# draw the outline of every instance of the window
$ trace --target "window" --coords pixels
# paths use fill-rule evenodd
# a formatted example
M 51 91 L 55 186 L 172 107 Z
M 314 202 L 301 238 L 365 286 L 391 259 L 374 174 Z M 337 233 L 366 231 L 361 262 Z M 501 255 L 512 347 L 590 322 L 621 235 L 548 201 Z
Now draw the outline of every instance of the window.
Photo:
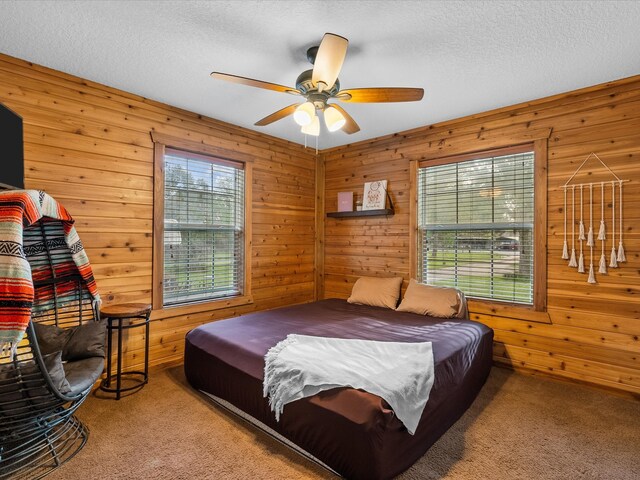
M 172 147 L 159 143 L 155 134 L 156 194 L 154 201 L 154 284 L 153 301 L 155 309 L 223 300 L 223 306 L 232 306 L 228 301 L 248 296 L 246 260 L 249 246 L 246 213 L 247 197 L 245 185 L 248 170 L 246 163 L 221 158 Z
M 546 220 L 536 218 L 536 193 L 534 187 L 537 170 L 534 145 L 520 147 L 430 162 L 421 162 L 417 172 L 417 268 L 416 275 L 419 282 L 437 285 L 457 287 L 470 297 L 541 307 L 537 291 L 536 280 L 543 271 L 536 261 L 537 255 L 545 263 L 545 252 L 538 246 L 546 233 Z

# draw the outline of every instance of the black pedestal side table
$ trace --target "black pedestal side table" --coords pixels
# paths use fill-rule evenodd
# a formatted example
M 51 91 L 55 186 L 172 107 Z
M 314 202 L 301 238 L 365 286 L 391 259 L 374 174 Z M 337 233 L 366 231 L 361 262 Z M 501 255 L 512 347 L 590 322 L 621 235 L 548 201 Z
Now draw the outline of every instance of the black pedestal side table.
M 142 388 L 148 381 L 149 326 L 150 315 L 152 307 L 148 304 L 138 303 L 125 303 L 127 304 L 108 305 L 101 308 L 100 313 L 102 319 L 107 319 L 107 377 L 101 382 L 100 389 L 106 392 L 117 394 L 115 399 L 119 400 L 123 392 Z M 145 326 L 144 371 L 132 371 L 122 372 L 122 342 L 123 330 Z M 117 367 L 115 378 L 115 389 L 112 384 L 112 364 L 111 360 L 113 348 L 113 331 L 117 333 L 117 357 L 116 361 Z M 132 386 L 122 387 L 122 376 L 130 377 L 136 383 Z

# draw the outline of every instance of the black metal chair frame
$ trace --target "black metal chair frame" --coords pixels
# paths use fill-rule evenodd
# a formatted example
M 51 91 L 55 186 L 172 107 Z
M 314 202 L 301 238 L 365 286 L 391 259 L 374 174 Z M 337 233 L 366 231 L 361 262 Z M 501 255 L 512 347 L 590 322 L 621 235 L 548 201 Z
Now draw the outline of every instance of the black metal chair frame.
M 33 282 L 36 293 L 31 318 L 24 337 L 12 359 L 6 354 L 0 357 L 0 479 L 13 478 L 42 478 L 77 454 L 87 441 L 89 429 L 73 415 L 91 391 L 91 386 L 76 394 L 64 394 L 57 390 L 47 369 L 37 341 L 34 322 L 41 322 L 65 328 L 99 320 L 99 312 L 79 272 L 61 275 L 56 270 L 57 260 L 71 258 L 71 252 L 60 253 L 60 238 L 62 223 L 46 219 L 24 229 L 24 240 L 25 252 L 33 272 L 38 268 L 41 276 L 43 269 L 49 269 L 50 278 Z M 53 301 L 53 309 L 38 309 L 38 293 L 46 290 L 49 294 L 48 307 Z M 65 286 L 64 299 L 68 300 L 71 294 L 75 298 L 74 302 L 61 304 L 60 289 Z M 27 245 L 37 245 L 29 255 Z

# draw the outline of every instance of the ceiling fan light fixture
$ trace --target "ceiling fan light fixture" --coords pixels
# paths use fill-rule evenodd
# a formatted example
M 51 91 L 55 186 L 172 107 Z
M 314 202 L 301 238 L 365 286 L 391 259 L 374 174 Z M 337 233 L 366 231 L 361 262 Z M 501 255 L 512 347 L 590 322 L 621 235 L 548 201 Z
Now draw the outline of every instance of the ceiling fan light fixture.
M 299 125 L 304 127 L 305 126 L 311 124 L 315 116 L 315 105 L 311 102 L 307 101 L 296 108 L 294 114 L 294 121 Z
M 319 117 L 314 115 L 313 119 L 308 125 L 302 126 L 301 131 L 303 133 L 309 135 L 315 136 L 319 136 L 320 132 L 320 124 Z
M 345 124 L 346 120 L 343 114 L 334 107 L 328 106 L 324 111 L 324 118 L 327 128 L 330 132 L 334 132 L 342 128 Z

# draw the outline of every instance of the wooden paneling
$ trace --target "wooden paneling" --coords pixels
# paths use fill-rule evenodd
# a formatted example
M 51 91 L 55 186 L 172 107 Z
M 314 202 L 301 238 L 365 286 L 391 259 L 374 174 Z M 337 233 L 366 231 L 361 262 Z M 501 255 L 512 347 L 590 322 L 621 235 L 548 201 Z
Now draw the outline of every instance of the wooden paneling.
M 168 363 L 182 359 L 185 333 L 203 323 L 252 311 L 311 301 L 315 297 L 314 266 L 315 258 L 316 156 L 310 149 L 221 122 L 0 54 L 0 101 L 23 117 L 25 138 L 25 182 L 27 188 L 44 189 L 63 204 L 77 220 L 76 226 L 91 259 L 99 289 L 106 304 L 130 301 L 151 303 L 153 208 L 154 187 L 153 148 L 150 132 L 198 143 L 202 150 L 228 158 L 253 162 L 253 179 L 247 179 L 253 195 L 251 240 L 254 246 L 251 259 L 253 303 L 214 311 L 196 311 L 177 316 L 168 311 L 155 311 L 152 317 L 150 357 L 151 364 Z M 128 332 L 125 363 L 126 367 L 141 364 L 144 336 L 135 329 Z
M 347 298 L 357 276 L 399 274 L 409 279 L 412 262 L 409 230 L 415 227 L 411 171 L 419 161 L 530 142 L 547 137 L 547 312 L 523 312 L 485 302 L 470 302 L 472 317 L 495 329 L 495 360 L 499 363 L 640 393 L 640 213 L 640 77 L 635 77 L 325 151 L 317 159 L 312 150 L 23 61 L 0 55 L 0 101 L 23 116 L 25 140 L 25 181 L 28 188 L 45 189 L 71 211 L 90 258 L 105 302 L 151 301 L 154 176 L 152 132 L 201 144 L 207 151 L 252 163 L 252 303 L 218 310 L 193 309 L 177 316 L 165 311 L 154 311 L 151 333 L 151 364 L 168 363 L 182 359 L 185 333 L 199 324 L 248 312 L 314 300 L 314 296 Z M 563 211 L 561 186 L 591 150 L 599 154 L 619 176 L 632 180 L 625 185 L 625 246 L 628 262 L 592 284 L 561 260 Z M 361 196 L 364 182 L 387 178 L 396 213 L 391 217 L 326 218 L 325 213 L 337 209 L 337 192 L 352 190 Z M 127 340 L 125 366 L 139 365 L 145 338 L 134 329 Z M 598 179 L 599 170 L 589 164 L 584 170 L 587 179 Z
M 495 360 L 499 363 L 593 383 L 640 394 L 640 209 L 640 77 L 634 77 L 569 93 L 421 128 L 322 152 L 325 160 L 325 212 L 335 211 L 338 191 L 351 190 L 362 196 L 363 182 L 387 178 L 396 210 L 395 217 L 325 219 L 324 284 L 321 288 L 325 297 L 347 297 L 355 280 L 361 275 L 401 275 L 408 280 L 415 257 L 410 250 L 410 229 L 414 228 L 411 178 L 416 162 L 519 144 L 548 136 L 547 157 L 546 232 L 547 258 L 537 258 L 547 265 L 546 286 L 547 312 L 528 312 L 484 302 L 470 301 L 471 317 L 494 328 L 496 335 Z M 628 261 L 605 275 L 597 275 L 597 285 L 588 285 L 586 274 L 579 274 L 562 260 L 563 193 L 560 188 L 591 151 L 596 152 L 620 177 L 632 180 L 624 186 L 625 249 Z M 596 163 L 587 163 L 578 181 L 599 181 L 603 173 Z

